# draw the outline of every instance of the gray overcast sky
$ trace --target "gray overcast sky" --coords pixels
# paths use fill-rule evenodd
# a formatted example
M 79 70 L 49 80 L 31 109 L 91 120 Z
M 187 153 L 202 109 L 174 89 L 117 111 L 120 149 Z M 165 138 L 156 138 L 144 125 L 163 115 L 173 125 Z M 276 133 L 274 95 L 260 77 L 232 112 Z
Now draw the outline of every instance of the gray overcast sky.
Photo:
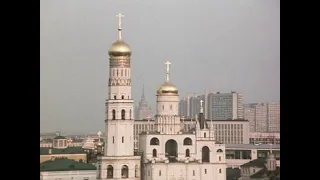
M 146 97 L 153 110 L 155 105 L 155 91 L 163 82 L 165 78 L 165 67 L 164 63 L 167 59 L 172 62 L 172 81 L 180 89 L 180 97 L 190 93 L 202 93 L 206 89 L 223 92 L 234 90 L 243 93 L 245 102 L 275 101 L 280 99 L 280 0 L 164 0 L 160 1 L 152 0 L 119 0 L 115 1 L 107 0 L 41 0 L 40 34 L 41 52 L 40 57 L 41 73 L 40 86 L 41 90 L 40 101 L 41 107 L 40 114 L 41 132 L 55 131 L 59 130 L 65 132 L 85 132 L 104 131 L 104 104 L 107 96 L 108 68 L 108 48 L 117 38 L 117 19 L 115 15 L 119 12 L 124 13 L 123 24 L 123 38 L 132 48 L 132 56 L 133 96 L 136 103 L 140 100 L 143 82 L 145 85 Z

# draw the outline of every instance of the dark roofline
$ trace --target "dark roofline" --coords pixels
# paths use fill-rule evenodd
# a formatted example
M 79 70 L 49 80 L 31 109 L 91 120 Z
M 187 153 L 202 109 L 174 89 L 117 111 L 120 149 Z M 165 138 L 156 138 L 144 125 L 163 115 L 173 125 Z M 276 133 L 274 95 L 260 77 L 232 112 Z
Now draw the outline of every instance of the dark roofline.
M 237 119 L 231 120 L 233 119 L 219 120 L 212 120 L 206 119 L 207 122 L 211 122 L 209 121 L 216 122 L 249 122 L 249 120 L 243 119 Z M 195 119 L 194 119 L 184 119 L 184 121 L 192 121 L 190 120 L 195 121 Z
M 147 122 L 149 120 L 145 119 L 140 120 L 136 119 L 136 120 L 133 121 L 142 122 Z M 150 121 L 156 121 L 154 119 L 150 119 Z

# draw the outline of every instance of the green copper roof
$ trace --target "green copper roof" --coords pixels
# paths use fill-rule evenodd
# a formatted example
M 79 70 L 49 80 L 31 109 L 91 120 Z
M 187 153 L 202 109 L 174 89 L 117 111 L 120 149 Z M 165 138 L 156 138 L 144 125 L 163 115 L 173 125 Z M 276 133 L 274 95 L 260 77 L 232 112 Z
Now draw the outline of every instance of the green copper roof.
M 86 163 L 80 162 L 65 158 L 56 158 L 55 160 L 51 160 L 40 163 L 40 170 L 41 172 L 46 171 L 68 171 L 85 170 L 96 170 L 96 168 L 94 165 Z
M 82 147 L 67 147 L 69 148 L 62 149 L 58 149 L 52 148 L 50 149 L 52 149 L 52 153 L 50 154 L 86 154 L 84 150 L 83 151 Z M 40 147 L 40 155 L 49 155 L 49 150 L 50 148 L 46 147 Z

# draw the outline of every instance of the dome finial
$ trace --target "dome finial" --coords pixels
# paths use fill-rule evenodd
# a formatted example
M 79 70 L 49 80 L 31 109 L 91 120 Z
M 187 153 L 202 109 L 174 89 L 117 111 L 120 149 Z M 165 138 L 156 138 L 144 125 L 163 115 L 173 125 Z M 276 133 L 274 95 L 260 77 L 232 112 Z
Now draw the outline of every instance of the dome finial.
M 165 62 L 165 63 L 167 67 L 166 68 L 166 81 L 169 82 L 169 79 L 170 75 L 169 77 L 170 73 L 170 67 L 171 63 L 168 61 Z
M 122 33 L 121 35 L 122 28 L 121 24 L 122 26 L 122 17 L 124 17 L 124 15 L 120 13 L 119 13 L 115 16 L 118 17 L 118 32 L 119 40 L 123 39 L 122 38 Z

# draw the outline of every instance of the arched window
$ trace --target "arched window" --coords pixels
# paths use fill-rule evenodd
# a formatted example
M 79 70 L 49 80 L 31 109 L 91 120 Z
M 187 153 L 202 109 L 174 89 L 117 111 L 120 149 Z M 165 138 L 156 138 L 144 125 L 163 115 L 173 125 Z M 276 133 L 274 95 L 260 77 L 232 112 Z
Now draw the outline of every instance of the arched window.
M 114 95 L 114 99 L 116 99 L 116 95 Z
M 130 108 L 129 115 L 130 115 L 129 119 L 131 120 L 132 118 L 132 110 Z
M 207 169 L 204 170 L 205 174 L 207 174 Z
M 152 152 L 153 157 L 157 157 L 157 150 L 155 149 L 153 149 L 153 154 Z
M 139 176 L 139 170 L 138 165 L 135 165 L 135 177 L 138 178 Z
M 123 70 L 121 70 L 121 76 L 123 76 Z
M 122 94 L 121 99 L 124 99 L 124 95 L 123 96 Z
M 150 145 L 159 145 L 159 139 L 155 137 L 150 140 Z
M 178 144 L 175 140 L 171 139 L 169 140 L 165 143 L 165 156 L 168 157 L 169 162 L 176 162 L 178 155 Z
M 125 120 L 125 110 L 123 108 L 121 111 L 121 119 L 124 120 Z
M 162 105 L 162 109 L 164 110 L 164 105 Z
M 112 137 L 113 139 L 113 144 L 115 139 L 114 136 Z
M 210 162 L 210 151 L 208 147 L 206 146 L 205 145 L 202 149 L 202 162 Z
M 128 98 L 129 99 L 130 99 L 129 95 Z
M 172 110 L 172 105 L 170 105 L 170 110 Z
M 113 76 L 115 76 L 115 70 L 113 68 Z
M 190 157 L 190 150 L 188 149 L 186 149 L 186 157 Z
M 204 133 L 204 138 L 206 138 L 206 133 Z
M 221 161 L 221 156 L 219 156 L 219 161 Z
M 128 178 L 129 172 L 128 173 L 129 170 L 127 165 L 123 165 L 121 169 L 121 177 L 124 178 Z
M 122 143 L 124 143 L 124 136 L 122 136 Z
M 221 153 L 224 152 L 220 149 L 218 149 L 217 152 Z
M 117 68 L 117 76 L 119 76 L 119 70 Z
M 115 120 L 116 118 L 116 112 L 113 108 L 112 113 L 112 120 Z
M 195 176 L 195 170 L 193 170 L 193 176 Z
M 161 176 L 161 170 L 159 170 L 159 176 Z
M 219 173 L 222 173 L 222 171 L 223 170 L 219 169 Z
M 108 165 L 107 168 L 107 176 L 108 180 L 109 178 L 113 178 L 113 166 L 112 165 Z
M 192 140 L 188 137 L 184 139 L 183 144 L 184 145 L 192 145 Z

